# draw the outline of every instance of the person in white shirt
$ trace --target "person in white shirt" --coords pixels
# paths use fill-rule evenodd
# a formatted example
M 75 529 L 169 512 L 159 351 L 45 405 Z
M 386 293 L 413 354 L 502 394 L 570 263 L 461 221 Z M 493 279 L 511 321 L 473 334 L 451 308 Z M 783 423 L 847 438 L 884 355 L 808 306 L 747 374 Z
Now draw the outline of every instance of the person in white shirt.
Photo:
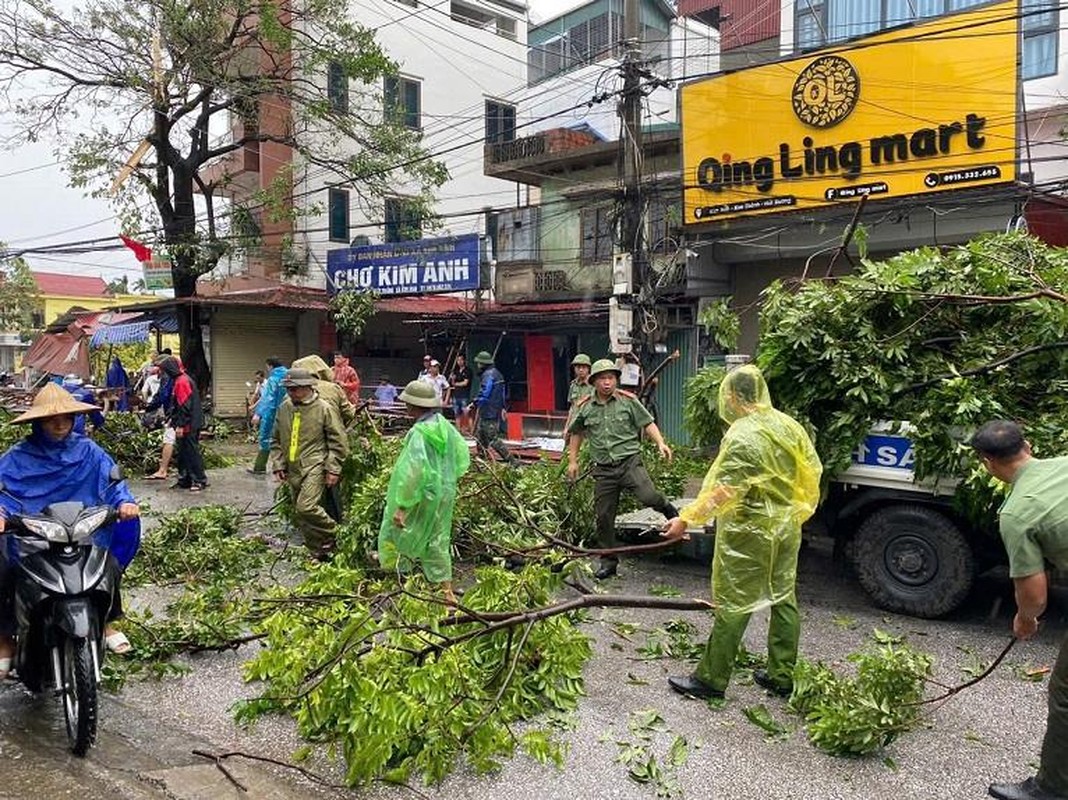
M 440 373 L 441 366 L 439 360 L 433 359 L 429 362 L 427 374 L 420 377 L 421 381 L 431 386 L 434 390 L 439 403 L 443 402 L 446 394 L 449 388 L 448 380 Z

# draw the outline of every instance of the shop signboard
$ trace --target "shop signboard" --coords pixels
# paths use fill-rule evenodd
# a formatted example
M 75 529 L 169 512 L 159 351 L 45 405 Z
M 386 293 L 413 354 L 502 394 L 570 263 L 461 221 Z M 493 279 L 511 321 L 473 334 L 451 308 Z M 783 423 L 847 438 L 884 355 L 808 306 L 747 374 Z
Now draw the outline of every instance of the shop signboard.
M 154 259 L 142 262 L 144 286 L 149 291 L 169 289 L 173 289 L 172 266 L 170 259 Z
M 1003 2 L 829 47 L 809 55 L 719 75 L 684 85 L 681 92 L 685 224 L 693 225 L 761 214 L 823 207 L 868 196 L 870 200 L 918 195 L 1010 182 L 1016 179 L 1017 139 L 1018 12 L 1016 2 Z
M 465 291 L 479 288 L 480 238 L 477 233 L 457 236 L 330 250 L 327 255 L 328 288 L 331 295 L 344 291 L 372 291 L 381 295 L 416 295 Z

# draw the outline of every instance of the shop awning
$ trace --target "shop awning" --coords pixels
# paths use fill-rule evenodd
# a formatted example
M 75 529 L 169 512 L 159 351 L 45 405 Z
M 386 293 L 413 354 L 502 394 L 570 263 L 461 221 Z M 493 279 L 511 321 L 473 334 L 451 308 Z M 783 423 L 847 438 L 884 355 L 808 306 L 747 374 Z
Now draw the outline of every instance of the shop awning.
M 177 321 L 173 313 L 156 318 L 148 318 L 100 327 L 92 335 L 91 346 L 96 347 L 107 345 L 119 345 L 149 341 L 152 332 L 157 330 L 163 333 L 178 333 Z

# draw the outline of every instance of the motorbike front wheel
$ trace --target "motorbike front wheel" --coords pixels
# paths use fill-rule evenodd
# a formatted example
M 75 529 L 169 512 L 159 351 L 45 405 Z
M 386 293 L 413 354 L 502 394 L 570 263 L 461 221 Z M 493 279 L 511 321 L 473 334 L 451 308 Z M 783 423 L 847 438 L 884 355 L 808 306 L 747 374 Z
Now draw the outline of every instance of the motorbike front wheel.
M 62 699 L 67 730 L 71 751 L 78 756 L 84 756 L 94 741 L 96 734 L 98 705 L 97 686 L 89 640 L 66 637 L 62 643 L 61 662 L 63 680 Z

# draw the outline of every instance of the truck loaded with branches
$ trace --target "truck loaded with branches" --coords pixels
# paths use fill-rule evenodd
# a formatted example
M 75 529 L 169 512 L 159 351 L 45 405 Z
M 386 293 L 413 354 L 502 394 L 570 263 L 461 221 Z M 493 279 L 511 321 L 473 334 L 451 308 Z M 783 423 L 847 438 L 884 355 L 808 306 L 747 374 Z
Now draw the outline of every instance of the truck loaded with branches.
M 830 480 L 822 506 L 822 520 L 854 562 L 860 581 L 879 606 L 920 616 L 948 614 L 966 598 L 978 573 L 1005 559 L 994 522 L 1000 491 L 972 456 L 967 441 L 972 431 L 989 418 L 1020 420 L 1037 456 L 1051 456 L 1068 448 L 1068 252 L 1019 233 L 984 236 L 959 247 L 917 249 L 879 262 L 866 260 L 856 272 L 845 277 L 775 282 L 763 293 L 758 364 L 765 373 L 776 405 L 809 425 Z M 718 382 L 714 371 L 706 371 L 691 380 L 686 411 L 691 428 L 708 443 L 718 432 L 709 390 Z M 729 317 L 718 315 L 723 331 L 732 329 Z

